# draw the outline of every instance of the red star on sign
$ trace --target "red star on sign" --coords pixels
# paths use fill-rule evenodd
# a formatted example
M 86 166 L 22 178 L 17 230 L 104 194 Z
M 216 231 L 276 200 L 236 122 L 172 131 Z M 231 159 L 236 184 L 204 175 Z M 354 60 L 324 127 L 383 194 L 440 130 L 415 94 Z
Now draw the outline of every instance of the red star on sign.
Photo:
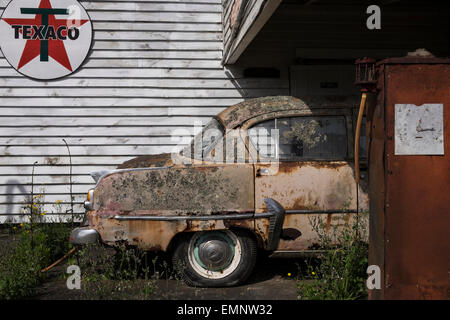
M 63 40 L 48 39 L 48 55 L 70 71 L 72 71 L 72 69 L 64 44 Z M 18 65 L 17 69 L 19 69 L 35 58 L 40 55 L 41 45 L 41 39 L 37 39 L 33 40 L 27 40 L 26 44 Z M 36 26 L 38 27 L 42 25 L 42 16 L 37 13 L 34 19 L 6 18 L 2 19 L 10 25 L 25 25 Z M 73 19 L 69 20 L 55 18 L 54 14 L 50 14 L 48 17 L 48 26 L 52 26 L 56 29 L 61 26 L 71 26 Z M 39 6 L 41 8 L 51 9 L 50 0 L 41 0 Z M 87 20 L 77 20 L 77 26 L 80 26 L 89 21 Z

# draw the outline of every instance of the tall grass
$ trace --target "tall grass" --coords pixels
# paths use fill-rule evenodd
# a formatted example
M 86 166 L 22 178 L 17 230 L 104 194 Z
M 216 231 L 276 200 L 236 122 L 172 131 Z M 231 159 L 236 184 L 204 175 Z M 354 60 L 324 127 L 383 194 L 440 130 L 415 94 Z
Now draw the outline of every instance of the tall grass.
M 319 217 L 309 220 L 319 239 L 318 249 L 321 250 L 316 261 L 307 260 L 307 271 L 299 274 L 303 274 L 297 283 L 298 295 L 300 299 L 325 300 L 338 300 L 361 299 L 365 298 L 367 294 L 365 282 L 367 277 L 366 273 L 368 262 L 367 223 L 367 212 L 353 215 L 351 219 L 346 220 L 340 225 L 332 225 L 325 223 L 325 219 Z
M 15 224 L 8 225 L 9 233 L 9 240 L 4 245 L 0 246 L 0 299 L 18 299 L 28 297 L 34 294 L 36 286 L 44 279 L 45 274 L 39 271 L 54 261 L 62 256 L 69 250 L 71 246 L 68 240 L 71 229 L 68 224 L 58 223 L 44 223 L 43 220 L 46 213 L 42 208 L 43 195 L 35 195 L 32 202 L 23 207 L 24 215 L 29 218 L 27 223 Z

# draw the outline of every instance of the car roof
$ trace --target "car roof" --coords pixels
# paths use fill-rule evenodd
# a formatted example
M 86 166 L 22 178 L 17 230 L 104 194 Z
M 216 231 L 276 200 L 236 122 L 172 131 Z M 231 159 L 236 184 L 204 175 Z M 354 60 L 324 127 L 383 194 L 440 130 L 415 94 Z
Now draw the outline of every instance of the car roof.
M 283 111 L 289 111 L 293 110 L 300 111 L 309 111 L 316 108 L 354 108 L 358 106 L 360 96 L 348 95 L 346 96 L 308 96 L 301 99 L 290 96 L 272 96 L 250 99 L 229 107 L 221 112 L 216 116 L 222 123 L 226 129 L 233 129 L 249 119 L 265 114 Z

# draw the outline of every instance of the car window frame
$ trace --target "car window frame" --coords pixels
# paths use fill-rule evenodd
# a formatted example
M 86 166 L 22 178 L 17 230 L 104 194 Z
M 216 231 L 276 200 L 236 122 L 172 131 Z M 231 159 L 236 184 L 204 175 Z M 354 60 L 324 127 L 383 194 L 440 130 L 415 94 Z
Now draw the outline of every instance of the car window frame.
M 201 159 L 198 159 L 192 151 L 192 144 L 195 143 L 195 139 L 197 135 L 193 136 L 190 142 L 187 146 L 191 147 L 191 154 L 186 158 L 189 158 L 195 161 L 199 161 L 208 162 L 207 158 L 211 153 L 216 148 L 219 141 L 223 141 L 223 138 L 227 135 L 227 131 L 221 120 L 215 116 L 213 116 L 210 121 L 209 121 L 203 126 L 201 131 L 197 134 L 203 134 L 208 124 L 214 120 L 219 124 L 219 129 L 221 132 L 221 137 L 209 145 L 203 150 L 202 151 Z M 184 148 L 183 148 L 181 152 L 183 152 Z
M 250 156 L 256 154 L 256 160 L 254 160 L 254 156 L 251 159 L 254 163 L 266 163 L 271 161 L 269 160 L 261 160 L 259 153 L 248 135 L 248 130 L 256 125 L 265 121 L 289 117 L 309 117 L 332 116 L 343 116 L 345 120 L 346 133 L 347 137 L 347 153 L 344 158 L 328 159 L 316 159 L 312 158 L 304 159 L 299 158 L 287 159 L 279 159 L 280 162 L 315 162 L 350 161 L 354 158 L 353 149 L 353 137 L 352 108 L 333 108 L 331 109 L 314 109 L 306 111 L 304 110 L 290 110 L 289 112 L 283 111 L 264 114 L 250 119 L 244 122 L 241 126 L 243 138 L 249 154 L 248 160 L 250 160 Z

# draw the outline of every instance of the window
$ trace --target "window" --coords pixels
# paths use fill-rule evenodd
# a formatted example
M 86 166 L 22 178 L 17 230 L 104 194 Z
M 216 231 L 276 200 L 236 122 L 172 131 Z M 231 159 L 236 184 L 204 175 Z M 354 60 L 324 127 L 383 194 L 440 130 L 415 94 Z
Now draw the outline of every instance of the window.
M 315 117 L 297 117 L 272 119 L 258 124 L 248 130 L 250 140 L 257 150 L 261 159 L 274 158 L 278 155 L 280 160 L 331 160 L 344 159 L 347 155 L 347 137 L 345 116 L 317 116 Z M 278 149 L 276 147 L 278 140 Z M 276 137 L 278 131 L 278 139 Z
M 277 154 L 276 141 L 278 140 L 276 134 L 275 119 L 271 119 L 260 123 L 247 130 L 248 135 L 250 138 L 250 140 L 255 147 L 259 156 L 263 160 L 269 160 L 277 158 Z

